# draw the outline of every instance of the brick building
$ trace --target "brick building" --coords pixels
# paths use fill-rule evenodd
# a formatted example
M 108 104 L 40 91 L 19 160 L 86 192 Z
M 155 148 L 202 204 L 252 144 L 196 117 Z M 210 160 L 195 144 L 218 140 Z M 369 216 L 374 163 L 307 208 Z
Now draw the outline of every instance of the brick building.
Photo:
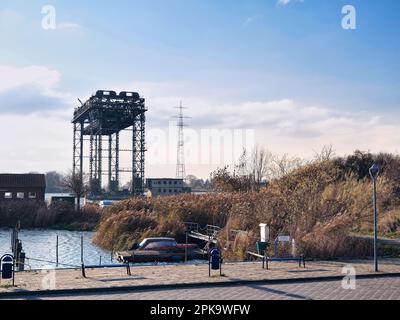
M 44 201 L 45 199 L 46 180 L 45 175 L 39 174 L 0 174 L 0 202 L 7 201 L 19 201 L 23 200 L 40 201 Z

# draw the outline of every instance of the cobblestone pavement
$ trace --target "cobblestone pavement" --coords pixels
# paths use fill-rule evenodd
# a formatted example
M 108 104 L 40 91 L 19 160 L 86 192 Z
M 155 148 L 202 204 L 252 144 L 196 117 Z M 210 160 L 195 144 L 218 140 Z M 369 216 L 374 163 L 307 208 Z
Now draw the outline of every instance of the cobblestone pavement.
M 346 266 L 351 265 L 358 275 L 374 274 L 372 261 L 362 260 L 363 261 L 321 262 L 313 262 L 307 263 L 307 269 L 300 268 L 294 263 L 271 263 L 270 270 L 263 270 L 260 263 L 246 263 L 224 264 L 223 269 L 224 276 L 208 277 L 208 266 L 203 264 L 199 265 L 132 267 L 132 276 L 128 276 L 125 269 L 98 269 L 85 271 L 87 278 L 82 277 L 80 270 L 61 270 L 49 272 L 25 272 L 16 274 L 16 287 L 10 287 L 6 281 L 2 281 L 0 289 L 0 295 L 12 292 L 32 292 L 43 290 L 97 289 L 121 287 L 161 286 L 165 285 L 206 284 L 245 281 L 257 281 L 291 279 L 316 278 L 337 276 L 342 277 Z M 381 273 L 400 273 L 400 260 L 381 260 Z
M 369 279 L 357 280 L 355 290 L 348 290 L 342 289 L 342 281 L 320 282 L 274 285 L 257 285 L 199 288 L 193 289 L 159 290 L 155 291 L 151 290 L 112 294 L 103 294 L 72 296 L 67 296 L 45 297 L 39 298 L 46 300 L 229 300 L 233 301 L 244 300 L 400 300 L 400 277 L 395 278 L 375 279 Z

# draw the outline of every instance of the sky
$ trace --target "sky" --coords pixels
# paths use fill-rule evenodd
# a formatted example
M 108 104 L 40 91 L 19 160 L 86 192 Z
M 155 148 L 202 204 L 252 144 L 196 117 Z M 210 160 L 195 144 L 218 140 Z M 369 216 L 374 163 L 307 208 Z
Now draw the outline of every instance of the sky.
M 400 101 L 400 43 L 398 39 L 400 28 L 400 2 L 396 0 L 222 0 L 74 1 L 0 0 L 0 123 L 1 145 L 0 172 L 43 172 L 54 170 L 65 172 L 72 167 L 72 114 L 80 99 L 85 100 L 98 89 L 139 92 L 147 101 L 147 152 L 146 177 L 171 177 L 175 176 L 176 138 L 171 127 L 176 108 L 181 100 L 189 117 L 186 138 L 187 173 L 206 178 L 211 171 L 226 164 L 232 165 L 244 146 L 260 145 L 274 153 L 310 157 L 325 145 L 333 145 L 338 155 L 350 154 L 357 149 L 374 152 L 398 152 L 400 148 L 400 130 L 398 125 Z M 348 30 L 342 27 L 344 5 L 352 5 L 355 10 L 356 28 Z M 43 22 L 48 16 L 44 6 L 51 5 L 55 11 L 56 29 L 43 28 Z M 216 139 L 201 138 L 209 135 Z

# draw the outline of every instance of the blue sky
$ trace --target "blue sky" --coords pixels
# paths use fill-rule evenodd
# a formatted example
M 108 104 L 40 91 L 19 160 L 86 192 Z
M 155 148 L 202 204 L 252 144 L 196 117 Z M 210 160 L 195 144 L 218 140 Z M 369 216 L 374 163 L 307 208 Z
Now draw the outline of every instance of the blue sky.
M 333 144 L 339 154 L 346 154 L 357 148 L 393 152 L 399 149 L 396 124 L 399 114 L 400 88 L 400 45 L 398 39 L 400 27 L 400 2 L 395 0 L 304 0 L 278 4 L 278 0 L 227 0 L 75 1 L 38 1 L 2 0 L 0 6 L 0 66 L 4 67 L 0 82 L 0 121 L 7 122 L 11 119 L 19 119 L 34 129 L 47 127 L 43 115 L 55 123 L 59 120 L 63 133 L 38 132 L 36 138 L 44 142 L 29 165 L 22 161 L 29 146 L 20 141 L 3 147 L 15 156 L 14 161 L 0 160 L 0 171 L 17 171 L 55 169 L 65 171 L 70 163 L 70 133 L 68 121 L 77 97 L 85 99 L 98 88 L 137 90 L 147 98 L 149 110 L 149 129 L 166 126 L 176 104 L 183 100 L 193 118 L 190 125 L 197 130 L 206 127 L 256 129 L 257 142 L 277 153 L 294 153 L 304 157 L 326 144 Z M 357 9 L 357 30 L 344 30 L 341 26 L 342 6 L 352 4 Z M 58 29 L 43 31 L 41 8 L 48 3 L 56 8 Z M 44 161 L 41 157 L 53 142 L 49 136 L 57 137 L 58 156 Z M 150 166 L 150 175 L 166 171 L 173 175 L 173 166 Z M 212 166 L 194 166 L 192 172 L 204 177 Z M 25 130 L 14 126 L 15 137 L 22 137 Z M 376 131 L 372 133 L 368 125 L 375 125 Z M 7 84 L 7 75 L 16 81 Z

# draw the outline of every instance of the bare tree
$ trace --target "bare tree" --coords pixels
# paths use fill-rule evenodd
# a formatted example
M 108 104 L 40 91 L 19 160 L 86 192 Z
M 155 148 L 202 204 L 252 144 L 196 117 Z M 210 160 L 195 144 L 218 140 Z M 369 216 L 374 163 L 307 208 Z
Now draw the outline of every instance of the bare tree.
M 274 156 L 272 161 L 271 172 L 271 178 L 276 179 L 278 179 L 288 174 L 294 170 L 304 165 L 304 161 L 301 159 L 297 157 L 291 157 L 287 154 L 282 155 L 284 156 Z
M 69 190 L 73 193 L 74 193 L 77 199 L 77 210 L 80 211 L 81 207 L 81 198 L 85 196 L 88 193 L 89 189 L 87 180 L 86 176 L 78 172 L 72 172 L 72 171 L 66 175 L 63 181 L 63 186 Z
M 240 157 L 239 158 L 238 162 L 235 167 L 236 170 L 239 175 L 244 176 L 248 175 L 248 160 L 247 149 L 244 148 L 242 153 Z
M 252 165 L 253 177 L 255 182 L 256 190 L 260 190 L 259 189 L 262 183 L 270 178 L 270 170 L 272 158 L 272 154 L 264 148 L 257 147 L 253 150 L 252 161 Z
M 331 160 L 336 156 L 336 152 L 332 144 L 328 145 L 325 145 L 322 149 L 322 150 L 318 152 L 314 151 L 314 160 L 317 162 L 322 162 Z
M 251 181 L 252 189 L 258 191 L 259 191 L 261 186 L 263 182 L 269 180 L 270 176 L 270 169 L 272 158 L 272 154 L 264 148 L 257 146 L 253 150 L 249 158 L 246 148 L 244 149 L 242 154 L 236 167 L 238 173 L 242 176 L 246 176 Z

